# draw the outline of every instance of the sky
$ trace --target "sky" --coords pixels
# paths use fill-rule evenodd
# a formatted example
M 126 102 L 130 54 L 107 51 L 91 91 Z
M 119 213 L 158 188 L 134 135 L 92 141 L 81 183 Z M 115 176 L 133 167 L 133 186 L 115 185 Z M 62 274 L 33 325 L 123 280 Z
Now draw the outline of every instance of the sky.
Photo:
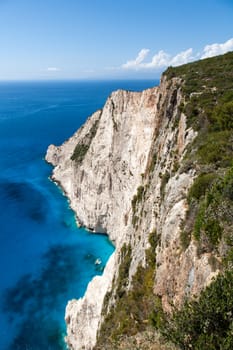
M 224 53 L 233 50 L 233 0 L 59 0 L 0 0 L 0 80 L 50 80 L 75 79 L 156 79 L 167 66 L 174 66 L 191 61 Z

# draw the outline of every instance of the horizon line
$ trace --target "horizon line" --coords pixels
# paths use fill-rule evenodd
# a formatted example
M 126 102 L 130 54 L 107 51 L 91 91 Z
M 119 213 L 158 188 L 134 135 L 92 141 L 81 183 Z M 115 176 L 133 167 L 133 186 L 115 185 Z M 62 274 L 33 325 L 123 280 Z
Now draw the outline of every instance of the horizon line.
M 1 83 L 20 82 L 42 82 L 40 83 L 46 82 L 50 82 L 54 83 L 59 82 L 97 82 L 116 81 L 156 81 L 160 80 L 160 77 L 156 77 L 154 78 L 80 78 L 68 79 L 70 78 L 58 79 L 30 79 L 32 78 L 26 79 L 0 79 L 0 85 Z

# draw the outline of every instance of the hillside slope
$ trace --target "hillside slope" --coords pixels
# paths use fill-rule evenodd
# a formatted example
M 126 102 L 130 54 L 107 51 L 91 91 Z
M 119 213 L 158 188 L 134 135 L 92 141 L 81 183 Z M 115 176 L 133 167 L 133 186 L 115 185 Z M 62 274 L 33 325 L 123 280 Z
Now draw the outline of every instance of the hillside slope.
M 80 222 L 94 231 L 107 232 L 116 245 L 115 252 L 109 261 L 103 276 L 96 278 L 90 283 L 83 299 L 69 302 L 66 313 L 67 329 L 67 343 L 71 349 L 118 349 L 129 348 L 128 341 L 142 340 L 138 348 L 143 350 L 143 342 L 151 341 L 152 350 L 158 331 L 182 349 L 230 349 L 232 344 L 231 326 L 233 321 L 233 304 L 231 298 L 233 243 L 233 171 L 232 167 L 233 149 L 233 52 L 222 56 L 200 61 L 176 68 L 168 68 L 162 77 L 160 87 L 139 93 L 117 91 L 110 96 L 102 111 L 96 112 L 75 135 L 60 147 L 50 146 L 45 159 L 55 165 L 53 179 L 60 183 L 68 196 Z M 199 301 L 191 302 L 194 295 L 201 295 Z M 146 334 L 154 335 L 146 339 Z

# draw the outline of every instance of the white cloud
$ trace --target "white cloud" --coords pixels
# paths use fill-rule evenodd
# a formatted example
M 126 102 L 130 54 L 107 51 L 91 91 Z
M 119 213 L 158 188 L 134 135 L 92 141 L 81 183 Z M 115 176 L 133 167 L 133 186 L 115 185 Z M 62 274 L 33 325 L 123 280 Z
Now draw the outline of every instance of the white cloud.
M 138 54 L 135 60 L 127 61 L 124 65 L 123 63 L 122 68 L 129 69 L 135 68 L 134 69 L 140 68 L 140 64 L 144 61 L 148 54 L 150 50 L 148 49 L 142 49 Z
M 52 72 L 57 72 L 61 70 L 60 68 L 56 67 L 49 67 L 48 66 L 47 71 Z
M 194 49 L 190 48 L 185 51 L 183 51 L 179 53 L 170 60 L 169 65 L 174 66 L 178 66 L 189 62 L 193 60 L 194 59 L 193 54 L 193 50 Z
M 193 58 L 192 55 L 193 50 L 191 48 L 189 49 L 181 52 L 173 57 L 169 55 L 169 54 L 162 50 L 161 50 L 156 54 L 153 56 L 151 61 L 149 62 L 144 62 L 150 50 L 146 49 L 142 49 L 138 54 L 135 60 L 133 60 L 129 61 L 121 66 L 121 68 L 126 69 L 133 69 L 137 70 L 142 69 L 158 69 L 171 65 L 175 66 L 183 64 L 188 62 Z
M 202 51 L 195 54 L 194 55 L 192 47 L 173 56 L 169 54 L 162 50 L 161 50 L 153 56 L 151 61 L 145 63 L 145 60 L 148 55 L 150 51 L 149 49 L 142 49 L 134 60 L 127 61 L 126 63 L 121 66 L 121 68 L 129 70 L 141 70 L 152 69 L 157 70 L 169 66 L 177 66 L 193 61 L 197 59 L 211 57 L 228 52 L 233 50 L 233 37 L 224 43 L 208 45 L 206 45 Z
M 157 53 L 157 54 L 153 56 L 152 61 L 148 63 L 142 63 L 142 68 L 158 68 L 166 66 L 168 61 L 169 61 L 169 55 L 165 52 L 162 50 Z
M 230 39 L 224 43 L 219 44 L 217 43 L 210 45 L 206 45 L 204 48 L 201 58 L 206 58 L 215 56 L 226 53 L 226 52 L 231 51 L 233 50 L 233 38 Z

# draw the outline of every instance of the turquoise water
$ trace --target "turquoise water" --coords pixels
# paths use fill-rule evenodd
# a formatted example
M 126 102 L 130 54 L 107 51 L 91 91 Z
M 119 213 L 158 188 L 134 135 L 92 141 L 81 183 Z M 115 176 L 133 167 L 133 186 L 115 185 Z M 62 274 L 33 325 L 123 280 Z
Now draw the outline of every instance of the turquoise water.
M 106 236 L 92 234 L 76 227 L 74 214 L 69 208 L 68 202 L 58 187 L 48 179 L 52 169 L 43 159 L 49 143 L 59 144 L 72 135 L 91 113 L 102 107 L 107 96 L 114 90 L 121 88 L 138 90 L 157 85 L 157 81 L 115 81 L 111 82 L 22 82 L 0 83 L 0 235 L 0 350 L 60 350 L 65 348 L 63 340 L 65 332 L 64 316 L 66 303 L 69 299 L 81 297 L 84 293 L 88 283 L 93 276 L 101 274 L 106 263 L 114 248 Z M 95 265 L 96 258 L 101 260 L 101 265 Z

